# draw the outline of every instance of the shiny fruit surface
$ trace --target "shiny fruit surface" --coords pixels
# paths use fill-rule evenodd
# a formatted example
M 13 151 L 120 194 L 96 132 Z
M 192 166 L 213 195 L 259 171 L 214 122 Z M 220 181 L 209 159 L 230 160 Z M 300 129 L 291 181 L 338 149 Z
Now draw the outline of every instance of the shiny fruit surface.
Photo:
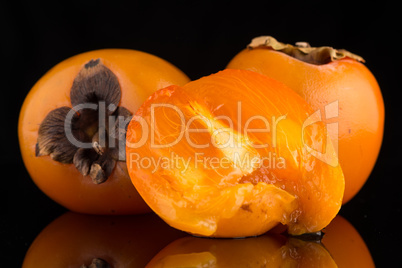
M 142 105 L 128 125 L 126 147 L 128 170 L 133 183 L 147 204 L 171 226 L 197 235 L 219 237 L 242 237 L 262 234 L 279 223 L 287 225 L 291 235 L 320 231 L 334 218 L 340 208 L 344 190 L 344 178 L 331 142 L 326 136 L 325 125 L 315 120 L 312 108 L 297 94 L 282 83 L 255 72 L 240 70 L 225 70 L 189 83 L 182 87 L 172 86 L 157 91 Z M 324 147 L 326 154 L 318 154 Z

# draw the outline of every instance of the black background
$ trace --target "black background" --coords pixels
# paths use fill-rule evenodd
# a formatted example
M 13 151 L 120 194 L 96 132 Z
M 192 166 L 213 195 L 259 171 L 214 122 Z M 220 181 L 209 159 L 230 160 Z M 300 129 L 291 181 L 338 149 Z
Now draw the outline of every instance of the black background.
M 401 70 L 399 61 L 401 28 L 399 8 L 384 1 L 366 1 L 361 5 L 356 5 L 352 2 L 312 2 L 290 1 L 282 2 L 266 0 L 262 3 L 254 1 L 222 1 L 218 2 L 198 1 L 158 2 L 132 1 L 128 4 L 115 2 L 89 1 L 60 3 L 56 1 L 40 4 L 35 1 L 25 2 L 2 2 L 0 6 L 1 66 L 1 109 L 2 121 L 0 135 L 2 152 L 1 156 L 2 179 L 0 183 L 2 197 L 6 196 L 5 205 L 6 209 L 1 218 L 1 246 L 5 247 L 0 252 L 3 263 L 10 263 L 8 267 L 20 267 L 26 251 L 36 236 L 50 221 L 63 213 L 65 209 L 48 199 L 32 182 L 22 162 L 18 146 L 17 127 L 19 110 L 26 95 L 35 82 L 47 71 L 62 60 L 82 52 L 103 48 L 127 48 L 140 50 L 154 54 L 171 62 L 193 79 L 216 72 L 224 68 L 231 58 L 248 44 L 251 38 L 261 35 L 271 35 L 284 42 L 308 41 L 314 46 L 328 45 L 349 50 L 364 57 L 367 66 L 376 77 L 382 90 L 386 111 L 386 120 L 384 141 L 377 163 L 367 183 L 355 198 L 342 208 L 340 213 L 354 225 L 365 241 L 378 267 L 382 267 L 391 259 L 397 259 L 401 247 L 398 243 L 401 237 L 399 229 L 401 216 L 401 187 L 400 158 L 401 150 L 399 118 L 401 82 Z

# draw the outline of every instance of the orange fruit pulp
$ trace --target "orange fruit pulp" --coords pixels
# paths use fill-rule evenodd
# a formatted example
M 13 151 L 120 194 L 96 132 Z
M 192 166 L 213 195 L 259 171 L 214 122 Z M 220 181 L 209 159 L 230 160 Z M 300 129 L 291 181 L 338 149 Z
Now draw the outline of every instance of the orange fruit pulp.
M 331 143 L 326 134 L 325 125 L 310 117 L 314 112 L 302 98 L 282 83 L 255 72 L 239 70 L 225 70 L 189 83 L 182 87 L 172 86 L 157 91 L 143 104 L 131 121 L 127 129 L 126 156 L 128 169 L 132 182 L 147 204 L 171 226 L 197 235 L 219 237 L 241 237 L 260 235 L 273 227 L 279 222 L 288 226 L 289 234 L 316 232 L 327 226 L 339 211 L 344 191 L 344 178 Z M 312 153 L 319 152 L 324 146 L 327 154 Z

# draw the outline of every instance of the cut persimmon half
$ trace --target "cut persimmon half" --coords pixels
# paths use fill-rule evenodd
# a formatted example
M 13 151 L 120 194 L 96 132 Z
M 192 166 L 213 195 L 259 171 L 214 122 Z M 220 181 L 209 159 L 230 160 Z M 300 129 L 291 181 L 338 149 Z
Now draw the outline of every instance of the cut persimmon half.
M 343 174 L 331 141 L 327 136 L 325 124 L 321 122 L 307 102 L 282 83 L 251 71 L 227 69 L 191 82 L 182 87 L 170 86 L 157 91 L 147 99 L 134 116 L 127 128 L 126 155 L 129 174 L 134 185 L 147 204 L 164 220 L 173 227 L 196 235 L 216 237 L 242 237 L 260 235 L 280 223 L 288 226 L 288 232 L 295 235 L 320 231 L 334 218 L 340 209 L 344 188 Z

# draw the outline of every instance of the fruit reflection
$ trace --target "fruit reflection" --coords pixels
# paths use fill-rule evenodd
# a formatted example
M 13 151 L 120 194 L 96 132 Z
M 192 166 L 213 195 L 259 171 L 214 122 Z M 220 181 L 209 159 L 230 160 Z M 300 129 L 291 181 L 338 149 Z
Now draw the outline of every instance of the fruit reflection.
M 97 216 L 85 215 L 67 212 L 52 222 L 39 234 L 31 245 L 25 257 L 23 268 L 72 267 L 76 268 L 83 267 L 144 267 L 152 258 L 155 254 L 172 241 L 185 235 L 185 234 L 168 226 L 154 214 L 131 216 Z M 99 264 L 90 266 L 94 262 Z
M 356 229 L 346 219 L 339 215 L 324 229 L 325 234 L 322 240 L 322 242 L 331 254 L 339 268 L 354 267 L 364 267 L 366 268 L 375 267 L 375 265 L 369 250 L 364 241 Z
M 346 220 L 338 215 L 324 231 L 324 236 L 322 240 L 307 240 L 305 235 L 304 240 L 294 237 L 289 237 L 278 233 L 282 228 L 277 228 L 261 236 L 242 239 L 219 239 L 201 238 L 190 236 L 180 238 L 170 244 L 157 254 L 146 267 L 150 268 L 167 267 L 229 267 L 233 268 L 240 267 L 340 267 L 375 267 L 369 251 L 362 238 L 353 226 Z
M 305 241 L 294 238 L 286 238 L 285 236 L 277 234 L 266 234 L 258 237 L 241 239 L 213 239 L 192 237 L 190 236 L 178 239 L 169 245 L 154 257 L 147 267 L 151 268 L 162 267 L 268 267 L 337 267 L 329 252 L 318 242 L 312 241 Z

